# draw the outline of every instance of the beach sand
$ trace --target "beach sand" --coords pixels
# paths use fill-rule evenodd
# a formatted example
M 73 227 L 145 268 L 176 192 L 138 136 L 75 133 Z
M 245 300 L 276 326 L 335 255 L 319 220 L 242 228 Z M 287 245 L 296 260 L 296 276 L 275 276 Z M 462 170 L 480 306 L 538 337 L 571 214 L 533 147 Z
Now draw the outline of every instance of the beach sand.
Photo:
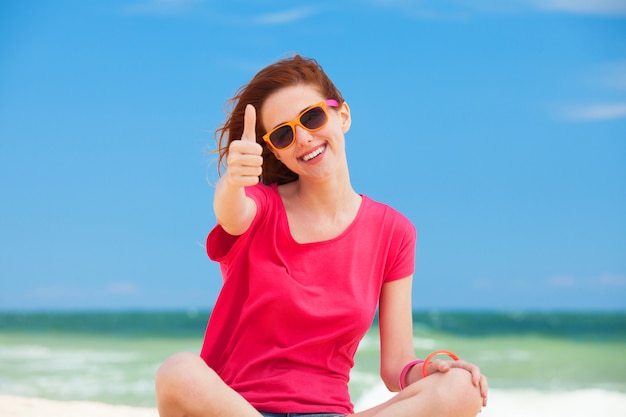
M 488 405 L 479 416 L 481 417 L 589 417 L 593 416 L 612 417 L 626 417 L 626 394 L 601 390 L 581 390 L 555 393 L 544 393 L 537 391 L 496 391 L 490 396 Z
M 29 398 L 13 396 L 4 396 L 0 395 L 0 416 L 5 417 L 83 417 L 87 416 L 92 417 L 158 417 L 158 413 L 156 409 L 148 408 L 141 408 L 126 406 L 105 404 L 96 402 L 70 401 L 55 401 L 37 398 Z
M 489 404 L 479 416 L 484 417 L 586 417 L 591 416 L 614 417 L 626 417 L 626 394 L 600 390 L 586 390 L 551 393 L 517 390 L 513 391 L 501 390 L 493 390 L 490 394 Z M 43 399 L 0 395 L 0 417 L 85 417 L 159 417 L 155 408 L 140 408 L 91 402 L 54 401 Z M 384 400 L 390 394 L 380 391 L 378 387 L 364 396 L 357 404 L 357 409 L 362 409 Z

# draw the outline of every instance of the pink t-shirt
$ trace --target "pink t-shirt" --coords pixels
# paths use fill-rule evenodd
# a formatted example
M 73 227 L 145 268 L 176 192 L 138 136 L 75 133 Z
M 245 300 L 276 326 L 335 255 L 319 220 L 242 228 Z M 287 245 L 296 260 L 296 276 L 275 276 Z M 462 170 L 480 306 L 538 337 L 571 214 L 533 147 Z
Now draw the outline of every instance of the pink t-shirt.
M 308 413 L 322 412 L 348 414 L 353 412 L 347 385 L 358 344 L 372 324 L 383 283 L 413 275 L 416 232 L 409 220 L 393 209 L 363 196 L 356 219 L 339 237 L 326 241 L 302 244 L 296 242 L 291 235 L 285 210 L 276 186 L 259 185 L 245 189 L 246 193 L 257 202 L 257 214 L 250 228 L 240 237 L 228 235 L 218 224 L 206 239 L 209 258 L 220 263 L 224 284 L 210 318 L 201 353 L 204 360 L 230 386 L 261 411 L 283 413 L 293 412 Z

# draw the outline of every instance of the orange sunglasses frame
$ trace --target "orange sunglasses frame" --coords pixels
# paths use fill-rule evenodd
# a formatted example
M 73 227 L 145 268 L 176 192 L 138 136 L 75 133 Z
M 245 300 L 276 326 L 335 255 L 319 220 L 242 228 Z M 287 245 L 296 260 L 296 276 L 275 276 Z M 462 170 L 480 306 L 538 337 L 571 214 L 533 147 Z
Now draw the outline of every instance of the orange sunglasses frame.
M 273 149 L 277 151 L 282 151 L 290 148 L 296 142 L 296 134 L 295 127 L 299 126 L 310 132 L 314 132 L 323 128 L 328 122 L 329 118 L 327 110 L 327 107 L 338 107 L 339 103 L 335 100 L 329 99 L 313 105 L 305 109 L 293 120 L 280 124 L 269 131 L 263 136 L 263 140 Z M 310 129 L 303 125 L 300 120 L 304 114 L 313 109 L 318 107 L 321 108 L 326 116 L 326 121 L 319 127 L 314 129 Z M 291 127 L 293 134 L 292 141 L 286 146 L 282 148 L 278 148 L 271 142 L 270 137 L 273 132 L 286 126 Z

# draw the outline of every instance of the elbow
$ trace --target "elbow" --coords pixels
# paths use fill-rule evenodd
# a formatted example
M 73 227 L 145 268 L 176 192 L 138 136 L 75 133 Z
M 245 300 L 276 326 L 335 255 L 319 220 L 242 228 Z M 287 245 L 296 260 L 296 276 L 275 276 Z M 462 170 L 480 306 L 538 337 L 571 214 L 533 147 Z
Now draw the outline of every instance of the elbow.
M 399 375 L 395 372 L 381 368 L 380 376 L 383 382 L 387 389 L 391 392 L 398 392 L 401 390 L 399 384 Z

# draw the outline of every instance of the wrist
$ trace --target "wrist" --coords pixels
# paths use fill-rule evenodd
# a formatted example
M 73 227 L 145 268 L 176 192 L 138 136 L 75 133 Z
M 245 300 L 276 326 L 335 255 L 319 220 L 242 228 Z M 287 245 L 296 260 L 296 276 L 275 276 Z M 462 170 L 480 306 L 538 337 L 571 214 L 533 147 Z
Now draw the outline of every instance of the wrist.
M 456 361 L 457 360 L 459 360 L 459 358 L 455 353 L 445 350 L 439 350 L 433 352 L 428 356 L 424 362 L 423 367 L 422 374 L 423 372 L 423 377 L 427 377 L 429 375 L 428 372 L 428 366 L 432 361 L 432 360 L 435 356 L 443 354 L 448 356 L 452 359 Z
M 399 382 L 399 386 L 402 391 L 408 384 L 406 384 L 407 375 L 412 368 L 417 365 L 425 363 L 424 362 L 424 360 L 415 360 L 405 365 L 400 374 Z

